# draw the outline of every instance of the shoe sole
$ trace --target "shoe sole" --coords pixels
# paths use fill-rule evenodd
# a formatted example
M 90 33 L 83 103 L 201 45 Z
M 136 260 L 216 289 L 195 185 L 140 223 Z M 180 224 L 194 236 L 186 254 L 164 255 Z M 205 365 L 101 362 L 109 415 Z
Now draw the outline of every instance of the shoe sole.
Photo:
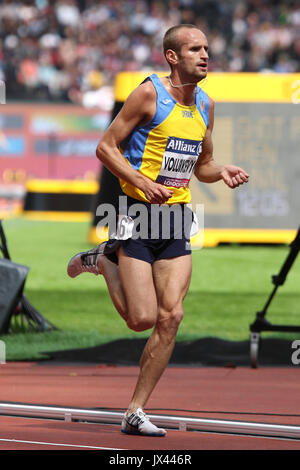
M 67 271 L 68 276 L 72 278 L 74 278 L 78 275 L 81 273 L 75 274 L 77 275 L 72 275 L 72 271 L 71 266 L 70 266 L 72 262 L 76 257 L 85 253 L 86 252 L 80 252 L 78 253 L 71 258 L 68 264 Z
M 107 246 L 107 242 L 103 242 L 99 245 L 103 247 L 103 249 L 98 251 L 100 252 L 96 254 L 100 255 L 98 256 L 105 256 L 106 254 L 110 254 L 116 251 L 116 248 L 113 243 L 112 246 L 108 247 Z M 80 252 L 78 253 L 72 257 L 68 264 L 67 271 L 68 276 L 72 278 L 74 278 L 81 274 L 81 272 L 76 273 L 78 274 L 72 275 L 72 269 L 70 269 L 70 265 L 71 265 L 73 259 L 77 257 L 86 253 L 88 252 Z M 118 243 L 118 241 L 116 241 L 115 244 L 116 246 Z M 102 274 L 100 271 L 99 274 Z M 95 274 L 96 275 L 97 274 L 93 273 L 91 274 Z
M 148 437 L 165 437 L 166 433 L 165 434 L 147 433 L 142 433 L 138 431 L 129 431 L 122 429 L 121 428 L 121 432 L 130 435 L 136 435 Z
M 136 427 L 131 425 L 131 424 L 126 422 L 122 422 L 122 424 L 121 431 L 126 434 L 138 435 L 143 436 L 162 437 L 166 436 L 166 432 L 162 433 L 152 432 L 140 432 Z
M 80 252 L 78 253 L 72 257 L 68 264 L 67 271 L 68 276 L 72 278 L 74 278 L 83 273 L 87 271 L 78 272 L 74 275 L 73 276 L 72 271 L 71 264 L 73 259 L 81 255 L 87 253 L 85 252 Z M 90 272 L 90 274 L 98 275 L 103 273 L 100 272 L 100 271 L 97 273 Z M 103 256 L 102 253 L 99 253 L 98 256 Z

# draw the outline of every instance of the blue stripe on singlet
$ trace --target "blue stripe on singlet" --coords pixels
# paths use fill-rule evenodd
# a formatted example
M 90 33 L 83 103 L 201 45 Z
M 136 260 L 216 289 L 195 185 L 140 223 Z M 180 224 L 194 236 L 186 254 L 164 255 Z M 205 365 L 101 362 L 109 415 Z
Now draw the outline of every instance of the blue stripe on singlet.
M 162 123 L 166 119 L 173 109 L 176 104 L 176 102 L 166 90 L 155 73 L 145 79 L 147 80 L 151 80 L 155 89 L 157 94 L 156 107 L 156 112 L 152 120 L 144 126 L 137 126 L 124 142 L 122 142 L 121 147 L 123 150 L 123 155 L 129 162 L 134 169 L 137 170 L 141 167 L 146 143 L 150 131 Z
M 196 96 L 196 104 L 197 108 L 203 119 L 206 126 L 207 127 L 208 126 L 209 118 L 209 100 L 207 95 L 201 88 L 197 87 L 198 92 Z

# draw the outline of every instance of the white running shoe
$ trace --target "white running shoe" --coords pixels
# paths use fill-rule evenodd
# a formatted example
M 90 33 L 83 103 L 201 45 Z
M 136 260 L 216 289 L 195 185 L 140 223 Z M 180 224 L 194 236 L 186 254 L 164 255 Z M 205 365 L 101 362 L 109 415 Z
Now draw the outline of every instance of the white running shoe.
M 123 433 L 136 435 L 153 436 L 162 437 L 166 435 L 166 430 L 159 428 L 150 422 L 149 418 L 146 415 L 139 407 L 136 412 L 132 413 L 125 413 L 122 423 L 122 427 L 121 430 Z
M 96 275 L 102 274 L 98 266 L 98 256 L 103 256 L 105 247 L 107 242 L 103 242 L 95 248 L 90 250 L 86 252 L 81 252 L 72 257 L 68 264 L 67 271 L 69 277 L 74 278 L 80 274 L 85 272 L 92 273 Z

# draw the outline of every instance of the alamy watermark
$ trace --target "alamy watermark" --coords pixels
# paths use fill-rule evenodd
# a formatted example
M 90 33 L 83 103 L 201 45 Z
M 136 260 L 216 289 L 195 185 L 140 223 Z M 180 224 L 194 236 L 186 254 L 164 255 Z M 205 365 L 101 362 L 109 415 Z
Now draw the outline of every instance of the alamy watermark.
M 0 364 L 5 364 L 6 362 L 6 346 L 4 341 L 0 340 Z
M 294 340 L 291 345 L 292 349 L 296 349 L 295 350 L 292 354 L 291 359 L 291 361 L 293 365 L 299 365 L 300 363 L 300 340 Z
M 300 104 L 300 79 L 296 80 L 292 83 L 292 92 L 291 99 L 293 104 Z
M 97 225 L 96 230 L 100 232 L 104 225 L 109 227 L 110 238 L 121 240 L 132 239 L 149 239 L 154 240 L 180 239 L 184 238 L 188 240 L 192 237 L 197 234 L 197 248 L 202 247 L 204 240 L 204 204 L 198 204 L 193 208 L 191 204 L 174 204 L 170 205 L 166 204 L 159 205 L 155 204 L 146 205 L 138 201 L 128 206 L 128 200 L 127 196 L 119 196 L 119 204 L 117 210 L 113 204 L 105 203 L 98 205 L 95 215 L 101 218 Z
M 5 104 L 6 102 L 6 89 L 5 82 L 2 80 L 0 80 L 0 104 Z

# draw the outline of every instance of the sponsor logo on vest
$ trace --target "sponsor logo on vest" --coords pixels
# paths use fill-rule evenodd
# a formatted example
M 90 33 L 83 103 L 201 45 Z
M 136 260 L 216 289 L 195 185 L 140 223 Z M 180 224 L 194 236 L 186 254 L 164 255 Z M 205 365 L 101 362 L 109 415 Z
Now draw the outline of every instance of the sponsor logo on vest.
M 182 112 L 182 117 L 185 118 L 193 118 L 193 114 L 192 111 L 188 111 L 184 110 Z
M 185 139 L 182 139 L 174 137 L 169 137 L 166 147 L 166 151 L 171 151 L 178 152 L 191 155 L 196 155 L 198 156 L 201 151 L 202 146 L 202 142 L 189 140 Z
M 161 103 L 166 104 L 168 104 L 173 101 L 170 99 L 165 99 L 161 101 L 163 102 Z

